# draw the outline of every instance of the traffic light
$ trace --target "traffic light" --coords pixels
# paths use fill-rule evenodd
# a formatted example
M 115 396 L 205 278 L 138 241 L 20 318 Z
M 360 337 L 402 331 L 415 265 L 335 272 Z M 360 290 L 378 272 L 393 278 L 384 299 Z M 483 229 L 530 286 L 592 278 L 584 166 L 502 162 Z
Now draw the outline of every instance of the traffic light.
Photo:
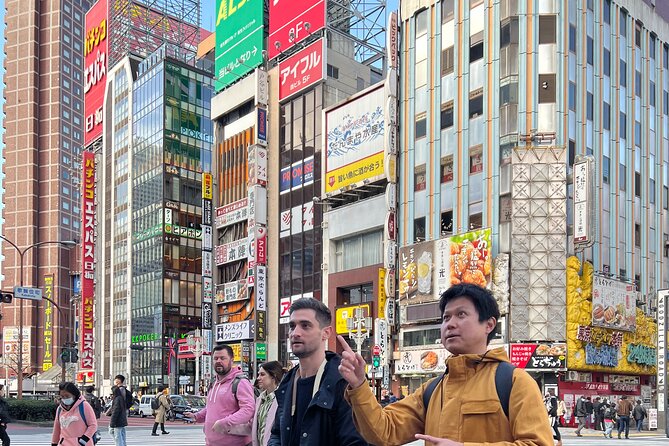
M 1 292 L 0 293 L 0 302 L 2 303 L 6 303 L 8 304 L 12 302 L 13 297 L 13 293 L 9 292 L 3 292 L 5 291 Z
M 374 354 L 372 363 L 374 368 L 379 368 L 380 366 L 380 356 L 375 355 Z
M 78 354 L 78 350 L 76 348 L 72 348 L 71 350 L 70 348 L 70 362 L 74 363 L 78 362 L 79 358 Z
M 61 362 L 64 364 L 71 362 L 70 350 L 68 348 L 64 348 L 61 353 L 60 356 Z

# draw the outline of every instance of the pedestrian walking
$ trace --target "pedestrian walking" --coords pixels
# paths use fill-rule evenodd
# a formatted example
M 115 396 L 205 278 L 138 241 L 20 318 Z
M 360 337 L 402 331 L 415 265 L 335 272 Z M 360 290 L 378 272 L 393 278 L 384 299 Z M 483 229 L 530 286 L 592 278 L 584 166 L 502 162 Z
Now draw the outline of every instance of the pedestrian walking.
M 511 366 L 504 348 L 487 349 L 489 342 L 494 337 L 500 313 L 497 304 L 490 290 L 474 285 L 462 284 L 451 287 L 441 295 L 439 305 L 441 316 L 441 342 L 452 355 L 446 361 L 446 371 L 443 376 L 435 378 L 402 400 L 381 408 L 366 384 L 365 361 L 359 354 L 354 353 L 340 336 L 339 341 L 343 348 L 340 372 L 349 384 L 346 394 L 352 408 L 355 426 L 368 442 L 376 445 L 403 444 L 419 439 L 442 446 L 493 444 L 509 444 L 543 446 L 553 446 L 551 430 L 538 386 L 534 380 L 525 370 Z
M 591 397 L 587 396 L 585 401 L 586 415 L 586 428 L 590 430 L 593 426 L 593 421 L 594 407 L 592 402 Z
M 275 419 L 278 406 L 276 399 L 275 391 L 282 379 L 285 372 L 281 364 L 277 361 L 271 361 L 261 365 L 258 372 L 257 384 L 262 393 L 256 400 L 255 408 L 255 412 L 252 424 L 252 431 L 251 433 L 253 446 L 267 446 L 271 435 L 271 429 Z
M 605 427 L 604 436 L 606 438 L 612 438 L 612 433 L 616 420 L 616 408 L 614 403 L 611 403 L 609 407 L 608 403 L 605 411 L 604 420 Z
M 93 438 L 97 431 L 97 420 L 92 407 L 88 404 L 75 384 L 71 382 L 64 382 L 59 385 L 59 392 L 61 399 L 56 411 L 51 442 L 52 446 L 94 446 Z
M 549 418 L 551 426 L 554 432 L 553 438 L 558 441 L 554 446 L 562 446 L 561 435 L 558 428 L 559 423 L 558 418 L 558 405 L 557 398 L 549 392 L 545 392 L 544 402 Z
M 115 446 L 126 446 L 126 428 L 128 424 L 127 418 L 128 410 L 133 403 L 132 393 L 126 388 L 124 375 L 115 375 L 114 382 L 112 389 L 112 403 L 110 408 L 106 414 L 110 416 L 109 433 L 114 440 Z
M 623 430 L 625 433 L 625 438 L 629 438 L 629 425 L 630 417 L 633 407 L 632 403 L 628 400 L 626 395 L 623 395 L 620 400 L 617 406 L 617 415 L 619 420 L 618 429 L 618 437 L 620 440 Z
M 161 433 L 164 434 L 170 434 L 165 429 L 164 425 L 166 417 L 166 413 L 170 410 L 172 406 L 172 402 L 167 393 L 167 388 L 163 385 L 158 386 L 158 391 L 156 395 L 157 407 L 153 412 L 155 418 L 151 436 L 158 436 L 157 431 L 158 426 L 160 423 Z
M 585 427 L 586 423 L 586 418 L 587 414 L 586 409 L 586 398 L 582 395 L 578 400 L 576 404 L 575 415 L 578 420 L 578 426 L 575 432 L 577 436 L 582 437 L 581 431 Z
M 96 419 L 99 419 L 101 414 L 103 405 L 102 406 L 102 401 L 98 397 L 94 395 L 95 385 L 90 385 L 85 387 L 85 391 L 83 395 L 86 401 L 90 404 L 94 411 Z
M 292 352 L 299 360 L 299 365 L 290 370 L 276 391 L 278 407 L 277 412 L 278 418 L 272 429 L 269 446 L 334 446 L 338 445 L 355 446 L 368 446 L 351 422 L 351 408 L 343 398 L 347 383 L 338 370 L 342 358 L 334 352 L 325 351 L 325 344 L 333 332 L 331 311 L 321 302 L 311 298 L 301 298 L 293 302 L 289 310 L 289 339 Z
M 643 421 L 647 416 L 646 409 L 642 405 L 641 400 L 637 400 L 636 406 L 634 408 L 632 414 L 636 422 L 637 433 L 641 432 L 643 425 Z
M 10 438 L 7 433 L 7 425 L 10 421 L 9 407 L 5 399 L 5 392 L 4 385 L 0 384 L 0 439 L 2 443 L 2 446 L 10 446 Z
M 252 443 L 249 426 L 253 418 L 255 409 L 255 397 L 253 387 L 239 366 L 234 366 L 234 352 L 229 345 L 222 344 L 214 347 L 213 352 L 213 361 L 216 378 L 210 387 L 207 397 L 207 403 L 205 408 L 194 414 L 186 414 L 185 416 L 199 423 L 204 421 L 205 442 L 206 446 L 222 445 L 229 446 L 244 446 Z
M 602 403 L 599 396 L 594 398 L 593 404 L 594 426 L 594 430 L 603 430 L 603 418 Z

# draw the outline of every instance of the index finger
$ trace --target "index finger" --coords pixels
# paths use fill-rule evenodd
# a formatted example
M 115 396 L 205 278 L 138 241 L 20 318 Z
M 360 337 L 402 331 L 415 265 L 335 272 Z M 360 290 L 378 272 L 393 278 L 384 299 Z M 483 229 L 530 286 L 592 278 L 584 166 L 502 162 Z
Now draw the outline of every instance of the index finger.
M 344 351 L 348 352 L 353 353 L 351 348 L 345 340 L 341 335 L 337 335 L 337 338 L 340 344 Z

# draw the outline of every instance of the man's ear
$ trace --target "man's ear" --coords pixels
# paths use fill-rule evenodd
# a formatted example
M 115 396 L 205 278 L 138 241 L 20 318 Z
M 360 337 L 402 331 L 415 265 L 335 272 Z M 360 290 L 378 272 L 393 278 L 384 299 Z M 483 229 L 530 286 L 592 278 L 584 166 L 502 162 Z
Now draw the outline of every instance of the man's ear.
M 332 327 L 331 325 L 324 328 L 323 327 L 322 334 L 322 340 L 325 341 L 329 339 L 332 335 Z
M 486 333 L 488 334 L 492 332 L 496 329 L 497 323 L 497 322 L 496 318 L 492 317 L 488 319 L 486 323 Z

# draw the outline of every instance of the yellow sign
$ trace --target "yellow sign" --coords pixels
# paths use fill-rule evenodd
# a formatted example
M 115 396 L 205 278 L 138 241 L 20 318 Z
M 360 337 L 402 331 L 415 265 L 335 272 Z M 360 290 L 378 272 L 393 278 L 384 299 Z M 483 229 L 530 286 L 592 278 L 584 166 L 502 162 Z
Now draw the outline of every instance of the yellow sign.
M 211 200 L 213 195 L 213 178 L 211 173 L 202 173 L 202 198 L 204 199 Z
M 365 180 L 384 175 L 384 154 L 383 151 L 328 172 L 326 176 L 326 183 L 325 187 L 326 192 L 330 192 L 338 190 L 343 187 L 362 182 Z
M 234 362 L 240 362 L 242 358 L 242 345 L 241 343 L 237 343 L 235 344 L 228 344 L 232 349 L 234 353 Z
M 385 282 L 386 270 L 383 268 L 379 268 L 378 273 L 378 317 L 384 320 L 385 316 L 385 309 L 387 297 L 385 287 Z
M 371 315 L 371 306 L 368 302 L 364 304 L 354 305 L 338 308 L 336 310 L 335 322 L 336 334 L 346 334 L 349 332 L 347 326 L 347 319 L 354 317 L 356 308 L 363 308 L 363 317 L 367 317 Z M 361 332 L 366 332 L 366 329 L 362 329 Z
M 53 364 L 52 350 L 53 334 L 53 306 L 50 300 L 53 300 L 53 287 L 54 275 L 44 275 L 44 294 L 45 300 L 44 323 L 44 351 L 42 369 L 45 372 L 52 368 Z

